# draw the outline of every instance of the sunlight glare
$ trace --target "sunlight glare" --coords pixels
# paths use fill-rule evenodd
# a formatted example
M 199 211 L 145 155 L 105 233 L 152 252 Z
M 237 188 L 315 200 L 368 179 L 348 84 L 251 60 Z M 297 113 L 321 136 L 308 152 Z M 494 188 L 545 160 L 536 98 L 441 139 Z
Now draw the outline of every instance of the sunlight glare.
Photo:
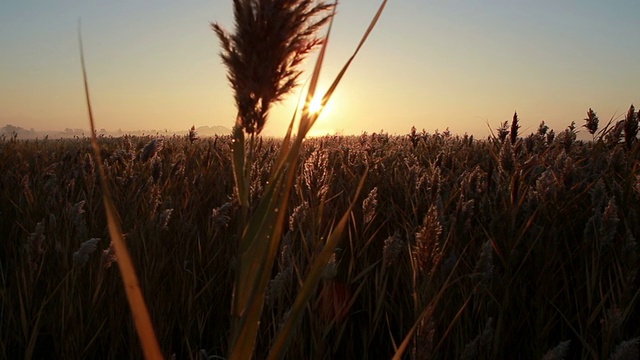
M 321 111 L 322 109 L 322 98 L 319 96 L 317 96 L 313 98 L 309 105 L 309 112 L 312 113 L 317 113 Z

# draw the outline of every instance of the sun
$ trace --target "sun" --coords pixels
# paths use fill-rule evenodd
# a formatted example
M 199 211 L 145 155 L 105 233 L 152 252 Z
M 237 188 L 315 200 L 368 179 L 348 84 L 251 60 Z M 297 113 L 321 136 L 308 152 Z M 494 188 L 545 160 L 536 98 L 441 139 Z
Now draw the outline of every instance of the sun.
M 312 113 L 317 113 L 321 111 L 323 107 L 322 106 L 322 97 L 320 96 L 315 96 L 312 100 L 309 105 L 309 112 Z
M 333 114 L 336 101 L 336 96 L 331 96 L 330 95 L 323 107 L 323 99 L 327 94 L 327 90 L 323 85 L 319 85 L 312 94 L 308 93 L 310 89 L 303 89 L 303 91 L 297 99 L 296 109 L 301 110 L 306 110 L 308 115 L 319 116 L 320 114 L 322 118 L 327 118 L 327 115 Z M 308 99 L 311 94 L 311 100 Z

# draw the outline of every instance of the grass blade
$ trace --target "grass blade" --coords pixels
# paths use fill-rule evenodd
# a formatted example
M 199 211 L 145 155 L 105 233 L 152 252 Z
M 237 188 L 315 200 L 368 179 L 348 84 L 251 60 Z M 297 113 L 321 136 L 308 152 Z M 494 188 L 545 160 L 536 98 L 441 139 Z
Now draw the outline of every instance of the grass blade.
M 352 210 L 364 185 L 367 171 L 361 178 L 359 184 L 349 207 L 329 236 L 323 249 L 313 263 L 306 279 L 298 293 L 290 313 L 269 353 L 268 360 L 282 359 L 294 330 L 300 321 L 305 308 L 309 300 L 313 296 L 322 276 L 325 267 L 333 254 L 351 215 Z
M 80 27 L 78 31 L 84 87 L 91 129 L 91 141 L 99 172 L 101 185 L 103 192 L 103 200 L 108 224 L 109 234 L 113 242 L 117 258 L 117 263 L 122 276 L 127 297 L 132 313 L 137 332 L 139 336 L 146 359 L 159 359 L 163 358 L 139 284 L 134 267 L 123 239 L 117 213 L 106 178 L 105 172 L 102 163 L 99 145 L 97 141 L 93 115 L 91 105 Z
M 325 51 L 326 43 L 328 40 L 329 34 L 327 35 L 327 39 L 320 52 L 311 80 L 309 90 L 302 115 L 301 126 L 301 130 L 305 135 L 309 131 L 328 102 L 336 89 L 342 78 L 366 41 L 377 23 L 387 3 L 387 0 L 383 0 L 379 8 L 364 34 L 355 50 L 340 71 L 330 86 L 321 99 L 320 111 L 310 114 L 309 113 L 309 106 L 311 101 L 315 95 L 316 86 L 323 60 Z M 330 32 L 332 23 L 329 26 L 329 32 Z
M 270 180 L 258 205 L 242 232 L 239 249 L 239 263 L 234 290 L 231 313 L 234 325 L 229 354 L 231 359 L 246 359 L 252 356 L 264 302 L 265 292 L 278 248 L 284 225 L 286 207 L 288 203 L 304 138 L 321 112 L 310 113 L 309 108 L 310 102 L 314 98 L 327 46 L 336 7 L 333 6 L 328 32 L 321 47 L 310 82 L 305 102 L 303 106 L 297 134 L 292 137 L 295 114 L 291 122 L 270 176 Z M 316 287 L 323 269 L 327 262 L 347 222 L 351 207 L 332 234 L 319 258 L 315 261 L 308 279 L 297 299 L 292 320 L 277 341 L 277 348 L 273 353 L 276 357 L 284 351 L 295 322 Z M 240 131 L 237 125 L 234 131 L 234 173 L 239 197 L 248 196 L 248 171 L 252 156 L 247 159 L 244 152 L 243 138 L 235 135 Z M 357 48 L 328 91 L 323 95 L 323 106 L 328 101 L 349 65 L 363 44 L 379 17 L 387 1 L 384 1 Z M 239 199 L 244 209 L 248 209 L 248 197 Z M 363 176 L 358 192 L 362 186 Z

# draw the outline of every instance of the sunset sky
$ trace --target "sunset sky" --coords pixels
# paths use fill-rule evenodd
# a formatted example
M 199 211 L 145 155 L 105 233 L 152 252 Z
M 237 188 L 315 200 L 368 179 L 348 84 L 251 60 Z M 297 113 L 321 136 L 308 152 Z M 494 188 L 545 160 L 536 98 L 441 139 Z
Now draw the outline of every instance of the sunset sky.
M 315 134 L 335 133 L 354 134 L 383 131 L 398 134 L 408 133 L 412 125 L 432 133 L 437 129 L 484 137 L 518 111 L 524 135 L 535 131 L 542 120 L 558 132 L 574 121 L 581 127 L 587 108 L 594 108 L 603 122 L 626 113 L 630 104 L 640 105 L 640 0 L 523 1 L 513 0 L 436 1 L 418 0 L 390 0 L 378 25 L 341 84 L 327 110 L 316 125 Z M 232 31 L 232 0 L 142 1 L 0 0 L 0 127 L 7 124 L 39 130 L 58 130 L 89 127 L 83 92 L 77 36 L 77 20 L 81 18 L 87 67 L 97 127 L 112 130 L 186 130 L 191 127 L 220 125 L 231 128 L 236 113 L 225 69 L 220 60 L 218 41 L 209 24 L 216 21 Z M 323 75 L 325 87 L 355 48 L 380 2 L 371 0 L 343 0 L 339 5 Z M 292 114 L 297 93 L 274 110 L 262 134 L 282 136 Z

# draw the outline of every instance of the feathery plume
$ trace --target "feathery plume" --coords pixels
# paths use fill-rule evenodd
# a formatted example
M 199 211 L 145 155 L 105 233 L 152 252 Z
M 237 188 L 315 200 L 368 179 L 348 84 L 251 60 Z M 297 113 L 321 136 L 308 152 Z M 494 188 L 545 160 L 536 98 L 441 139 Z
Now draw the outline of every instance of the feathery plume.
M 587 117 L 584 119 L 586 123 L 583 125 L 588 131 L 591 135 L 594 135 L 598 128 L 599 123 L 599 119 L 596 113 L 590 107 L 587 113 Z
M 41 254 L 44 252 L 43 247 L 43 243 L 45 238 L 44 233 L 45 227 L 45 223 L 44 219 L 36 224 L 36 228 L 34 232 L 30 234 L 29 239 L 29 244 L 31 249 L 37 254 Z
M 605 143 L 610 146 L 613 146 L 619 143 L 622 136 L 625 125 L 624 119 L 616 123 L 610 130 L 606 132 L 605 137 Z
M 342 249 L 338 248 L 336 248 L 334 253 L 332 254 L 330 259 L 324 268 L 322 274 L 322 279 L 327 280 L 332 279 L 336 277 L 338 272 L 339 258 L 336 257 L 336 254 L 341 255 Z
M 548 125 L 546 125 L 544 121 L 540 121 L 542 122 L 540 123 L 537 131 L 537 134 L 544 137 L 547 133 L 549 129 Z
M 439 247 L 440 236 L 442 232 L 442 226 L 439 219 L 439 215 L 436 206 L 431 206 L 423 221 L 423 225 L 415 235 L 415 244 L 413 248 L 412 254 L 415 266 L 419 273 L 428 274 L 432 272 L 439 264 L 442 257 L 441 251 Z
M 228 202 L 212 210 L 211 219 L 214 225 L 219 227 L 226 226 L 230 220 L 229 214 L 231 209 L 233 205 Z
M 505 142 L 508 135 L 509 135 L 508 123 L 509 122 L 505 121 L 501 123 L 499 128 L 495 129 L 497 130 L 498 138 L 502 144 L 503 143 Z
M 485 356 L 489 355 L 489 353 L 494 335 L 493 322 L 493 318 L 490 317 L 487 321 L 483 330 L 469 343 L 465 346 L 460 356 L 461 360 L 482 358 Z
M 94 252 L 97 248 L 97 244 L 102 239 L 98 238 L 93 238 L 82 243 L 80 247 L 77 251 L 73 253 L 73 262 L 74 266 L 81 267 L 85 265 L 88 260 L 90 254 Z
M 192 125 L 186 137 L 188 141 L 192 144 L 199 139 L 197 135 L 197 133 L 196 129 L 194 125 Z
M 491 241 L 487 240 L 482 246 L 480 255 L 474 269 L 474 275 L 479 276 L 482 283 L 490 279 L 493 273 L 494 266 L 493 261 L 493 247 Z
M 299 225 L 305 221 L 305 220 L 309 211 L 309 205 L 306 201 L 296 207 L 295 207 L 292 213 L 289 218 L 289 230 L 294 232 Z
M 600 230 L 601 242 L 601 246 L 610 246 L 613 242 L 615 235 L 617 231 L 617 226 L 619 222 L 618 211 L 614 196 L 609 201 L 607 206 L 604 211 L 602 217 L 602 222 Z
M 516 166 L 516 162 L 511 143 L 509 142 L 504 142 L 502 146 L 501 150 L 499 154 L 499 167 L 502 172 L 506 174 L 510 174 L 514 171 Z
M 235 93 L 235 99 L 238 112 L 236 127 L 240 127 L 248 134 L 259 134 L 264 126 L 271 105 L 279 101 L 296 86 L 301 72 L 299 66 L 310 52 L 323 42 L 315 34 L 331 17 L 332 4 L 310 0 L 234 0 L 235 34 L 230 34 L 217 23 L 212 23 L 212 28 L 218 37 L 222 48 L 221 58 L 228 70 L 228 79 Z
M 547 352 L 542 359 L 543 360 L 564 360 L 568 351 L 570 346 L 571 340 L 567 340 L 567 341 L 560 342 L 559 344 L 552 349 Z
M 160 229 L 165 231 L 168 230 L 168 224 L 170 220 L 173 210 L 172 208 L 168 208 L 159 213 L 157 223 L 160 228 Z
M 270 280 L 268 288 L 266 292 L 266 296 L 265 301 L 268 306 L 272 306 L 282 297 L 286 290 L 286 289 L 290 288 L 293 277 L 293 268 L 290 266 L 281 271 L 271 280 Z
M 514 112 L 510 130 L 510 140 L 512 145 L 515 144 L 518 138 L 518 132 L 520 128 L 517 112 Z
M 636 338 L 629 340 L 623 342 L 616 346 L 614 353 L 610 356 L 610 360 L 636 360 L 640 358 L 640 337 L 636 337 Z
M 142 162 L 146 162 L 154 157 L 163 147 L 164 142 L 163 138 L 155 138 L 145 145 L 141 151 L 139 157 Z
M 404 247 L 404 242 L 400 236 L 399 232 L 396 231 L 393 235 L 385 239 L 383 249 L 383 265 L 386 267 L 393 265 L 397 260 L 401 252 Z
M 630 150 L 633 146 L 637 140 L 638 130 L 639 127 L 638 122 L 638 115 L 635 111 L 634 105 L 631 105 L 628 111 L 624 121 L 624 135 L 626 148 Z
M 377 199 L 378 189 L 376 186 L 370 192 L 367 197 L 363 200 L 362 207 L 364 215 L 364 223 L 367 224 L 372 221 L 375 216 L 378 203 Z
M 102 262 L 104 268 L 106 269 L 110 268 L 113 263 L 117 262 L 117 258 L 115 252 L 113 241 L 111 241 L 109 247 L 105 250 L 103 250 L 101 258 L 101 262 Z M 126 235 L 123 235 L 123 240 L 125 236 Z
M 434 338 L 436 325 L 433 320 L 422 317 L 419 321 L 417 325 L 411 357 L 411 360 L 428 359 L 434 356 L 433 352 Z

